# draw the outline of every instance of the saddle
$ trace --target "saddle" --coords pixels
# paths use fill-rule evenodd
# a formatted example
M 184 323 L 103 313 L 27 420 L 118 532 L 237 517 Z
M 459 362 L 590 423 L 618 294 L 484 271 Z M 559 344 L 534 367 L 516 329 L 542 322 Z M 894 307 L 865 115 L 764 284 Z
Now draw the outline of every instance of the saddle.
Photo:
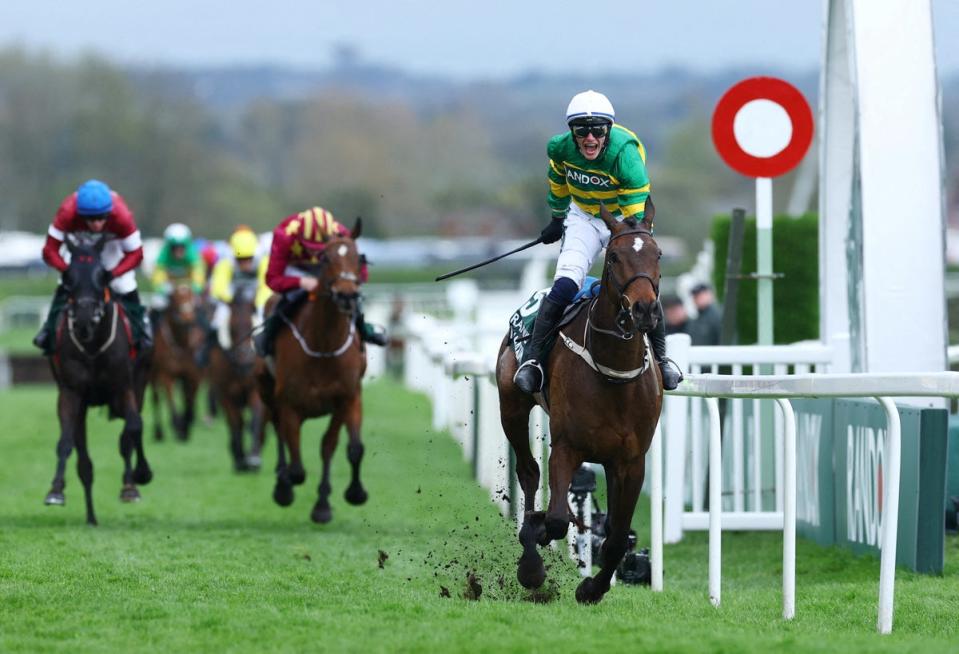
M 510 321 L 509 340 L 518 361 L 522 361 L 526 345 L 531 337 L 536 318 L 543 299 L 549 293 L 549 288 L 537 291 L 518 309 L 512 314 Z M 559 330 L 571 323 L 588 303 L 599 294 L 600 280 L 594 277 L 587 277 L 582 288 L 566 308 L 555 329 L 549 334 L 544 347 L 541 364 L 543 365 L 556 342 Z

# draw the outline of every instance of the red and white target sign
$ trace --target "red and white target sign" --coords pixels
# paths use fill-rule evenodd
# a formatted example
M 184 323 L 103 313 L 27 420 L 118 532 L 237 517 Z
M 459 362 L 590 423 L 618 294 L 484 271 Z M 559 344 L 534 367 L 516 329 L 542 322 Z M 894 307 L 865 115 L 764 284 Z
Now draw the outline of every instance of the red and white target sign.
M 784 174 L 799 164 L 811 144 L 813 133 L 813 116 L 810 106 L 798 89 L 781 79 L 770 77 L 753 77 L 737 83 L 722 96 L 713 114 L 712 125 L 712 136 L 716 149 L 727 165 L 744 175 L 759 178 L 771 178 Z

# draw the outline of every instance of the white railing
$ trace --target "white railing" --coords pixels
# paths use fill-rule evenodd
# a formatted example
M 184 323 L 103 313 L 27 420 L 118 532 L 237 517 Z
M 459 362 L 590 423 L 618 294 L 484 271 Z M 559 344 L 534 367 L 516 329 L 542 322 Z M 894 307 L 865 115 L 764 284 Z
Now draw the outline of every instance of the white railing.
M 723 471 L 724 501 L 728 528 L 740 530 L 782 530 L 783 482 L 783 425 L 779 415 L 772 416 L 773 430 L 763 429 L 762 420 L 763 413 L 758 402 L 733 399 L 729 403 L 723 441 L 724 459 L 729 463 Z M 704 403 L 701 399 L 674 396 L 666 398 L 661 421 L 666 438 L 665 511 L 664 538 L 667 543 L 679 542 L 685 530 L 704 530 L 708 528 L 708 514 L 704 511 L 707 441 Z M 721 366 L 729 369 L 732 375 L 741 375 L 746 368 L 776 374 L 822 372 L 831 363 L 832 353 L 830 347 L 818 342 L 771 346 L 691 346 L 689 337 L 681 334 L 668 336 L 667 352 L 688 374 L 717 373 Z M 746 409 L 751 409 L 751 420 L 746 419 Z M 763 433 L 769 434 L 768 438 L 760 438 Z M 764 456 L 768 447 L 771 456 Z

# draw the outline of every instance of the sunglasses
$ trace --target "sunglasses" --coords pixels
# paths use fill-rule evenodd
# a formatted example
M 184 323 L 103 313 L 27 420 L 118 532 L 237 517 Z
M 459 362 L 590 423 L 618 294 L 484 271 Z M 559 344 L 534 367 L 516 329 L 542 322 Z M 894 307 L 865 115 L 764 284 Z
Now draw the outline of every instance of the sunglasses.
M 571 126 L 572 133 L 579 138 L 584 138 L 591 134 L 597 138 L 601 138 L 607 136 L 609 132 L 609 126 L 605 124 L 597 124 L 595 125 L 577 125 Z

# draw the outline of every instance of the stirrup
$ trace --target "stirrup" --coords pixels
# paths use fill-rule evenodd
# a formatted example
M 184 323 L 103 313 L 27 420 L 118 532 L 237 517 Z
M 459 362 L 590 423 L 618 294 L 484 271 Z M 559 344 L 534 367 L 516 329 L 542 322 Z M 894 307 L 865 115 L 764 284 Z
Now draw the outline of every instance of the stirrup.
M 544 373 L 542 367 L 536 359 L 529 359 L 521 364 L 514 375 L 513 381 L 519 389 L 528 394 L 532 394 L 541 391 L 544 379 Z
M 679 366 L 673 360 L 668 357 L 663 357 L 659 364 L 662 375 L 663 386 L 664 390 L 675 390 L 683 380 L 684 376 Z

